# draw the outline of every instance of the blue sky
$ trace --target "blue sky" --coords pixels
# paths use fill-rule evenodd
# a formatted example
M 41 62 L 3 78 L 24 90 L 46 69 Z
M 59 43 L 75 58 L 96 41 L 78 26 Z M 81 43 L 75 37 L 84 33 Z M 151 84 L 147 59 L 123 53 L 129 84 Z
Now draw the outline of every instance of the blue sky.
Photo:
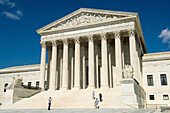
M 139 13 L 139 16 L 148 53 L 170 51 L 170 0 L 0 0 L 0 69 L 8 67 L 25 65 L 38 64 L 40 63 L 41 50 L 40 41 L 40 35 L 36 34 L 36 30 L 64 16 L 80 8 L 90 8 L 112 10 L 118 11 L 135 12 Z

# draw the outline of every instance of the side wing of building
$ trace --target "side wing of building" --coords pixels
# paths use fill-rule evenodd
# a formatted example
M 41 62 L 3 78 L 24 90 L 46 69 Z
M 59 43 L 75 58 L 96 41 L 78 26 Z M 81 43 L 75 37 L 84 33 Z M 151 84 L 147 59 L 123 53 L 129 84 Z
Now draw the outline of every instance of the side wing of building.
M 143 57 L 143 88 L 145 89 L 146 93 L 147 108 L 159 108 L 159 106 L 170 105 L 169 97 L 170 95 L 170 52 L 165 52 L 161 53 L 157 53 L 145 54 Z

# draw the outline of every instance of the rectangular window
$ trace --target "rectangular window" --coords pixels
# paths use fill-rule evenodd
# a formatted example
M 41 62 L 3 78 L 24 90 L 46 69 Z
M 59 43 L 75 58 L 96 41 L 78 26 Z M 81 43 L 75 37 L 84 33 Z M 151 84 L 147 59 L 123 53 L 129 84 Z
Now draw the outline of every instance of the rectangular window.
M 154 86 L 153 79 L 153 75 L 147 75 L 147 78 L 148 86 Z
M 5 83 L 4 88 L 4 92 L 6 92 L 6 89 L 8 85 L 8 83 Z
M 163 95 L 163 100 L 169 100 L 169 99 L 168 95 Z
M 167 81 L 166 74 L 160 74 L 161 84 L 162 85 L 167 85 Z
M 22 81 L 21 86 L 23 86 L 23 82 Z
M 37 81 L 36 84 L 36 88 L 39 88 L 39 81 Z
M 28 82 L 28 88 L 31 89 L 31 82 Z
M 154 95 L 149 95 L 150 100 L 155 100 L 154 97 Z

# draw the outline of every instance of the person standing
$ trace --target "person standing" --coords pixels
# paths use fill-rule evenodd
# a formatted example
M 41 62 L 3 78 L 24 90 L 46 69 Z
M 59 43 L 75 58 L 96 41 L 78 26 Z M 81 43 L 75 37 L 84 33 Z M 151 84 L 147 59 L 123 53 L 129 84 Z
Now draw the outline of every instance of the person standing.
M 52 99 L 53 98 L 49 97 L 48 102 L 48 110 L 52 109 L 51 108 L 51 105 Z
M 98 102 L 99 104 L 98 98 L 96 98 L 94 103 L 95 109 L 99 109 Z
M 102 99 L 102 95 L 103 94 L 99 93 L 99 98 L 100 102 L 104 101 Z
M 92 95 L 92 99 L 95 99 L 95 92 L 93 90 Z

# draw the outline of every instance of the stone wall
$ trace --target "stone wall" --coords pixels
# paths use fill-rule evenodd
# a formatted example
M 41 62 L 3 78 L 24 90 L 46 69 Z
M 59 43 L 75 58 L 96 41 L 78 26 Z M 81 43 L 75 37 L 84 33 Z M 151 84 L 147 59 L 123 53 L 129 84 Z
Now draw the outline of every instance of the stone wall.
M 124 79 L 121 81 L 122 91 L 122 101 L 123 103 L 133 107 L 136 108 L 145 108 L 146 104 L 146 94 L 144 90 L 135 79 L 131 78 L 126 78 L 128 79 Z
M 168 98 L 168 100 L 164 100 L 163 95 L 168 95 L 170 99 L 170 52 L 165 52 L 163 53 L 159 53 L 145 54 L 143 57 L 143 88 L 145 89 L 146 93 L 147 108 L 160 108 L 160 106 L 170 105 L 170 102 Z M 167 85 L 161 85 L 160 73 L 161 74 L 166 74 L 167 80 Z M 147 77 L 147 75 L 152 75 L 153 77 L 153 86 L 148 86 Z M 150 95 L 154 95 L 154 100 L 150 100 Z

